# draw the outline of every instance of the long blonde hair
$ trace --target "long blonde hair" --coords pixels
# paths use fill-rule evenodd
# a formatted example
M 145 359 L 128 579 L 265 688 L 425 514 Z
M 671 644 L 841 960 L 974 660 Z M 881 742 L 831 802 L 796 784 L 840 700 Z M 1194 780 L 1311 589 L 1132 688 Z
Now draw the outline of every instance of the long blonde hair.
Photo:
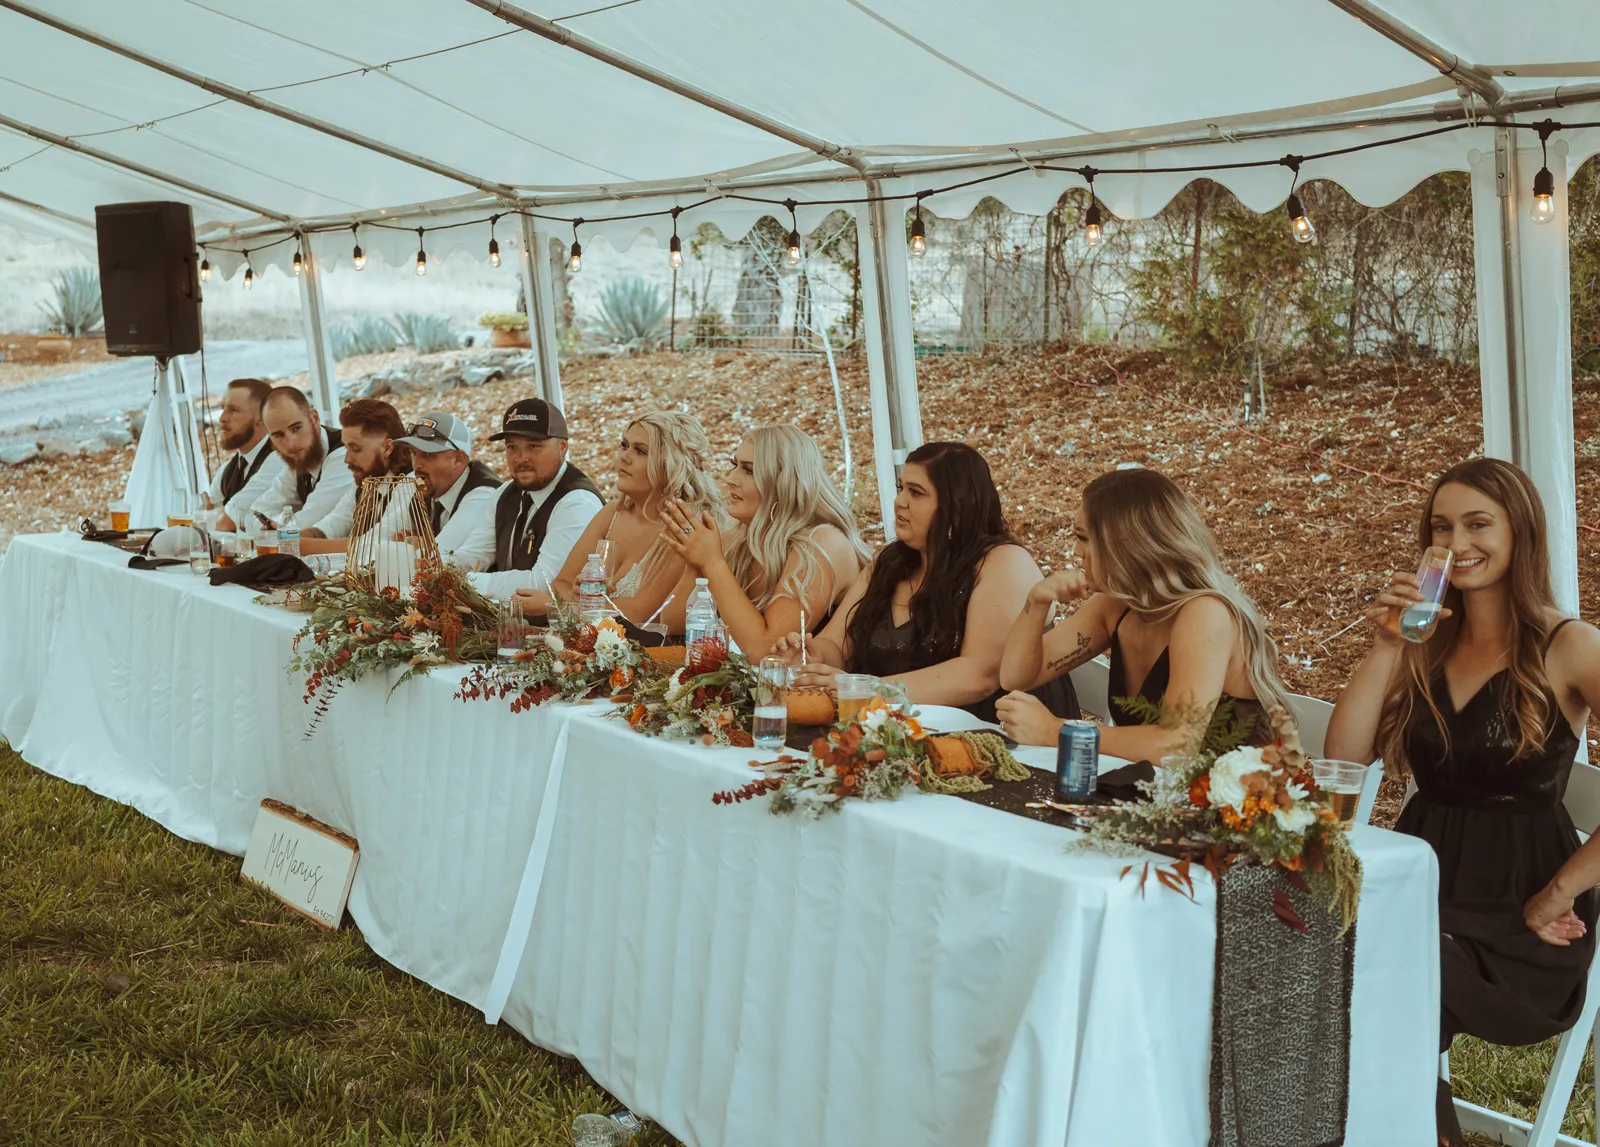
M 647 439 L 648 451 L 646 467 L 652 490 L 643 508 L 626 495 L 619 497 L 624 509 L 640 509 L 648 515 L 650 502 L 654 502 L 658 515 L 663 501 L 671 497 L 682 501 L 696 518 L 702 512 L 709 512 L 725 530 L 726 517 L 722 489 L 709 473 L 712 449 L 704 428 L 693 415 L 672 411 L 654 411 L 636 418 L 628 427 L 642 429 Z M 662 537 L 658 537 L 640 560 L 643 566 L 642 584 L 648 584 L 661 569 L 677 557 Z
M 845 500 L 832 481 L 819 448 L 810 436 L 791 424 L 760 426 L 745 436 L 753 449 L 753 478 L 761 501 L 752 522 L 736 524 L 725 539 L 725 554 L 731 570 L 759 610 L 764 610 L 780 595 L 805 603 L 807 590 L 826 567 L 834 576 L 833 597 L 843 588 L 814 535 L 818 526 L 830 525 L 842 531 L 863 565 L 871 556 Z M 792 555 L 797 561 L 788 577 L 781 576 Z
M 1288 695 L 1276 669 L 1277 651 L 1254 604 L 1223 567 L 1215 538 L 1192 501 L 1172 480 L 1157 472 L 1140 468 L 1103 473 L 1084 488 L 1083 501 L 1089 519 L 1088 531 L 1094 547 L 1096 581 L 1107 594 L 1139 612 L 1170 618 L 1187 602 L 1207 595 L 1221 600 L 1231 614 L 1247 676 L 1262 706 L 1289 711 Z
M 1522 470 L 1499 459 L 1477 458 L 1453 466 L 1436 480 L 1423 509 L 1418 532 L 1419 551 L 1433 544 L 1431 525 L 1434 502 L 1441 487 L 1454 483 L 1476 490 L 1504 509 L 1513 542 L 1506 576 L 1513 622 L 1513 638 L 1509 661 L 1512 683 L 1510 707 L 1519 729 L 1515 759 L 1543 751 L 1553 714 L 1559 711 L 1543 662 L 1551 628 L 1550 617 L 1557 611 L 1551 581 L 1545 513 L 1536 487 Z M 1463 612 L 1462 593 L 1451 585 L 1442 602 L 1453 614 L 1440 621 L 1432 637 L 1424 643 L 1405 642 L 1386 695 L 1377 728 L 1376 745 L 1390 773 L 1400 773 L 1409 765 L 1404 742 L 1420 701 L 1426 705 L 1447 747 L 1448 730 L 1433 697 L 1430 681 L 1454 645 Z

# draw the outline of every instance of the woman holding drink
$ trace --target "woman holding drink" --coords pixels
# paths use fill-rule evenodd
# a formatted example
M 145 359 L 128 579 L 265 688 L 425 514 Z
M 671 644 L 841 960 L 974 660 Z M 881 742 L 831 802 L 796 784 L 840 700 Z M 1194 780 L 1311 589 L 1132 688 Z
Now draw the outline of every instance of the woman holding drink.
M 1571 1028 L 1581 1011 L 1599 901 L 1590 889 L 1600 877 L 1600 848 L 1578 852 L 1577 833 L 1561 801 L 1585 721 L 1600 698 L 1600 630 L 1561 615 L 1552 597 L 1543 506 L 1529 478 L 1509 463 L 1483 457 L 1454 466 L 1436 481 L 1420 521 L 1419 546 L 1435 547 L 1419 576 L 1400 572 L 1372 602 L 1375 642 L 1338 701 L 1325 738 L 1329 756 L 1367 763 L 1380 755 L 1393 772 L 1409 768 L 1418 786 L 1395 828 L 1428 841 L 1439 857 L 1442 964 L 1442 1047 L 1459 1031 L 1508 1046 L 1538 1042 Z M 1442 1143 L 1462 1143 L 1447 1081 L 1439 1081 L 1438 1126 Z
M 1104 651 L 1110 649 L 1109 704 L 1115 725 L 1100 729 L 1100 752 L 1128 759 L 1154 761 L 1182 751 L 1225 698 L 1232 701 L 1236 715 L 1253 719 L 1252 736 L 1271 737 L 1262 707 L 1288 708 L 1287 695 L 1276 673 L 1276 652 L 1254 605 L 1223 568 L 1216 541 L 1191 500 L 1167 476 L 1142 468 L 1103 473 L 1085 487 L 1074 525 L 1079 568 L 1064 569 L 1034 584 L 1009 633 L 999 676 L 1004 687 L 1025 691 L 1060 677 Z M 1062 722 L 1025 692 L 1011 692 L 997 706 L 1003 728 L 1021 744 L 1055 745 Z M 1145 723 L 1122 702 L 1136 696 L 1168 710 L 1162 723 Z M 1077 605 L 1067 619 L 1045 632 L 1053 604 Z
M 985 459 L 969 446 L 956 442 L 925 443 L 907 456 L 894 506 L 896 540 L 884 547 L 844 595 L 830 621 L 814 639 L 792 632 L 776 644 L 774 653 L 803 663 L 794 684 L 839 689 L 842 715 L 856 698 L 839 678 L 865 674 L 902 683 L 912 702 L 963 707 L 986 721 L 993 721 L 1006 624 L 1021 606 L 1040 569 L 1024 549 L 1012 541 L 1004 523 L 1000 499 Z M 1076 702 L 1068 687 L 1057 687 L 1052 706 L 1076 716 Z

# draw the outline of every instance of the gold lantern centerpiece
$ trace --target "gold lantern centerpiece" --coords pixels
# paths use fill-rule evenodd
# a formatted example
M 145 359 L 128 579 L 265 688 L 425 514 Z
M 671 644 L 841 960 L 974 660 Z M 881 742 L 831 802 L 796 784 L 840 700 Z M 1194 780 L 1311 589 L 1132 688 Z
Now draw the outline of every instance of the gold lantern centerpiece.
M 417 573 L 426 566 L 437 568 L 441 560 L 424 495 L 415 476 L 408 474 L 365 478 L 350 531 L 344 577 L 347 585 L 376 593 L 391 587 L 405 598 L 411 598 Z

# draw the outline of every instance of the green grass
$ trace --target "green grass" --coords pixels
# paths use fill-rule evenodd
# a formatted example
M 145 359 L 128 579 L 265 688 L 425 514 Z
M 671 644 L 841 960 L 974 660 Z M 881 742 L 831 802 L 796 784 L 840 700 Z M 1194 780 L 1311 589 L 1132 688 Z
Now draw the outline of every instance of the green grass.
M 476 1011 L 391 967 L 371 952 L 353 927 L 326 934 L 237 879 L 238 859 L 171 835 L 139 813 L 37 771 L 0 742 L 0 947 L 8 956 L 0 965 L 0 1145 L 107 1147 L 142 1144 L 247 1147 L 414 1145 L 525 1147 L 569 1144 L 571 1118 L 583 1111 L 610 1112 L 618 1107 L 575 1062 L 535 1048 L 507 1026 L 488 1027 Z M 653 1128 L 640 1147 L 672 1144 L 671 1136 Z
M 141 1144 L 207 1147 L 421 1147 L 541 1147 L 570 1144 L 570 1120 L 581 1111 L 609 1112 L 618 1106 L 573 1062 L 535 1048 L 506 1026 L 484 1026 L 480 1013 L 389 966 L 369 951 L 356 928 L 325 934 L 237 879 L 238 859 L 174 837 L 141 814 L 34 769 L 0 742 L 0 945 L 9 955 L 0 967 L 0 1145 L 112 1147 Z M 1451 1051 L 1457 1096 L 1531 1120 L 1541 1094 L 1555 1041 L 1529 1048 L 1499 1048 L 1462 1036 Z M 1595 1132 L 1593 1066 L 1587 1059 L 1563 1131 L 1592 1141 Z M 639 1147 L 667 1147 L 673 1138 L 653 1127 Z

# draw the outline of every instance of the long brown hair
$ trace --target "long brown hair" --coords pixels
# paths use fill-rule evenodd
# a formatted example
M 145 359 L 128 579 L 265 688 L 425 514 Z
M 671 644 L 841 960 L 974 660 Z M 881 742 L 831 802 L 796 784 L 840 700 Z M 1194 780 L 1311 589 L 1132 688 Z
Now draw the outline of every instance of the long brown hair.
M 1418 533 L 1419 550 L 1432 545 L 1433 506 L 1439 490 L 1447 484 L 1462 484 L 1488 497 L 1505 511 L 1511 534 L 1510 562 L 1506 573 L 1514 628 L 1509 663 L 1512 682 L 1509 717 L 1514 715 L 1518 729 L 1517 759 L 1542 751 L 1556 703 L 1544 667 L 1545 646 L 1552 627 L 1550 619 L 1556 609 L 1551 582 L 1545 513 L 1536 487 L 1520 469 L 1496 458 L 1474 458 L 1450 468 L 1434 482 L 1421 516 Z M 1448 731 L 1429 684 L 1455 643 L 1463 610 L 1463 594 L 1453 585 L 1447 589 L 1443 603 L 1451 612 L 1426 643 L 1405 642 L 1381 712 L 1375 743 L 1390 773 L 1397 773 L 1410 764 L 1405 753 L 1406 732 L 1420 704 L 1426 705 L 1448 747 Z
M 1107 595 L 1140 612 L 1170 618 L 1187 602 L 1203 595 L 1218 598 L 1229 611 L 1236 631 L 1236 645 L 1257 698 L 1264 707 L 1289 710 L 1288 694 L 1277 672 L 1277 650 L 1254 603 L 1223 567 L 1217 542 L 1191 499 L 1170 478 L 1150 469 L 1134 468 L 1103 473 L 1085 487 L 1082 495 L 1094 548 L 1096 580 Z

